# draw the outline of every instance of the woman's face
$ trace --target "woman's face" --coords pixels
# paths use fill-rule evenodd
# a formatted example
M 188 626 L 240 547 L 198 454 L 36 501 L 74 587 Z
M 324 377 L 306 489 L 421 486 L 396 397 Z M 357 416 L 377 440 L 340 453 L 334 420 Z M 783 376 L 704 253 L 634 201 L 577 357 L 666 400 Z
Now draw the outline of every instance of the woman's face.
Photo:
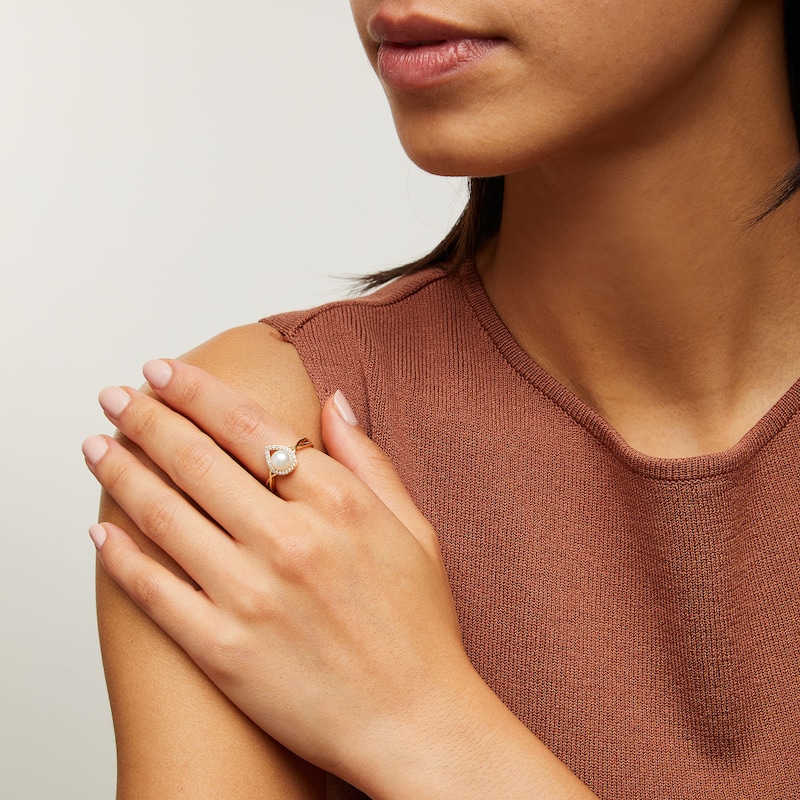
M 739 50 L 727 44 L 768 7 L 778 9 L 782 0 L 350 0 L 362 43 L 385 86 L 401 141 L 412 159 L 431 172 L 474 176 L 504 174 L 524 169 L 577 146 L 615 142 L 637 135 L 649 136 L 669 125 L 671 117 L 703 83 L 699 76 L 719 69 L 719 62 Z

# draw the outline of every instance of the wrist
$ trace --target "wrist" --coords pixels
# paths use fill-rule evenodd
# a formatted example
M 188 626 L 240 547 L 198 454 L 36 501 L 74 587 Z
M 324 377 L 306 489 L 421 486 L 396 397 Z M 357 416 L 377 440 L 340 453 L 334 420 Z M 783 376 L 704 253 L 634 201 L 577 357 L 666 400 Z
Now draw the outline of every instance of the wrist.
M 411 796 L 440 800 L 483 800 L 487 797 L 537 799 L 595 798 L 594 794 L 536 737 L 525 727 L 486 685 L 465 657 L 458 669 L 451 670 L 438 687 L 428 685 L 408 704 L 399 718 L 382 722 L 362 751 L 365 757 L 355 779 L 347 778 L 375 800 L 405 800 Z

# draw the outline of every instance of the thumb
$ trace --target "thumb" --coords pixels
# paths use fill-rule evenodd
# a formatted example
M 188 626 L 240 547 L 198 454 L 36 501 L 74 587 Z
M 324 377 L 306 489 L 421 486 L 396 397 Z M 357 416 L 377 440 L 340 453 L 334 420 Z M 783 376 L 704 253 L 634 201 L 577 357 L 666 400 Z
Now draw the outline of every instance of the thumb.
M 391 462 L 381 448 L 368 438 L 360 426 L 351 407 L 341 391 L 337 390 L 325 403 L 322 410 L 321 425 L 325 449 L 331 457 L 346 467 L 374 492 L 377 496 L 411 532 L 429 552 L 435 551 L 436 558 L 441 557 L 436 534 L 431 525 L 415 505 Z

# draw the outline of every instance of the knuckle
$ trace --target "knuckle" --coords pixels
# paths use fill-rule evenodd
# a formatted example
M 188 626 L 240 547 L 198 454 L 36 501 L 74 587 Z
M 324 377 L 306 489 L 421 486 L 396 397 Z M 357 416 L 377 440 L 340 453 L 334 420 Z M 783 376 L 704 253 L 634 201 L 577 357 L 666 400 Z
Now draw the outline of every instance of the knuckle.
M 325 484 L 320 490 L 322 504 L 328 514 L 335 522 L 340 524 L 350 521 L 357 521 L 362 519 L 364 513 L 361 495 L 353 484 L 333 481 Z
M 143 409 L 139 409 L 137 413 L 133 415 L 128 429 L 126 432 L 129 437 L 135 441 L 139 442 L 153 437 L 157 430 L 158 424 L 158 419 L 155 407 L 148 407 Z
M 147 569 L 143 569 L 136 572 L 132 579 L 130 590 L 131 596 L 140 607 L 147 611 L 154 609 L 158 605 L 162 592 L 161 583 L 157 576 Z
M 314 581 L 322 572 L 323 566 L 327 559 L 325 543 L 325 539 L 310 532 L 297 532 L 286 534 L 280 537 L 275 547 L 275 557 L 280 571 L 284 577 L 294 582 L 302 583 L 308 581 Z
M 173 456 L 174 460 L 173 464 L 176 480 L 180 483 L 190 482 L 195 483 L 205 478 L 211 470 L 214 462 L 214 454 L 208 442 L 195 439 L 191 439 L 177 445 Z
M 239 625 L 230 620 L 223 620 L 214 625 L 199 648 L 204 670 L 215 683 L 223 685 L 240 675 L 244 664 L 249 661 L 252 655 Z
M 131 465 L 125 460 L 115 462 L 102 477 L 103 485 L 112 496 L 121 490 L 129 480 L 131 472 Z
M 247 403 L 242 403 L 225 410 L 220 424 L 225 435 L 233 441 L 239 441 L 244 438 L 249 438 L 259 431 L 262 423 L 261 416 L 253 406 Z
M 159 543 L 163 541 L 169 533 L 174 524 L 177 512 L 175 504 L 172 498 L 162 496 L 149 499 L 142 510 L 141 519 L 142 528 L 154 542 Z
M 238 616 L 245 621 L 262 623 L 272 618 L 274 614 L 274 602 L 272 596 L 260 585 L 246 584 L 241 586 L 236 598 Z
M 363 464 L 363 469 L 366 474 L 375 474 L 396 477 L 397 474 L 393 466 L 383 451 L 376 447 L 367 449 L 359 456 Z
M 201 391 L 203 383 L 201 379 L 185 377 L 179 384 L 177 388 L 177 396 L 174 401 L 183 407 L 187 407 L 191 406 Z

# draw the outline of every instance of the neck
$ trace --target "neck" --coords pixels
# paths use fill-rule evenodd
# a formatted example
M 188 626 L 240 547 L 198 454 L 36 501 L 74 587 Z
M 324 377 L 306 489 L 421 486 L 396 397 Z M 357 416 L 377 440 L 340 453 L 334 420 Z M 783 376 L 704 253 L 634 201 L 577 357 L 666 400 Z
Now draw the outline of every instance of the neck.
M 748 224 L 760 211 L 771 187 L 797 158 L 797 142 L 782 60 L 770 55 L 782 49 L 782 21 L 765 14 L 760 27 L 750 18 L 691 79 L 636 120 L 627 120 L 623 138 L 590 142 L 525 172 L 507 176 L 501 233 L 477 261 L 488 293 L 511 332 L 536 361 L 603 416 L 637 449 L 655 456 L 676 457 L 726 450 L 742 437 L 800 376 L 800 267 L 799 204 L 792 202 L 758 225 Z

